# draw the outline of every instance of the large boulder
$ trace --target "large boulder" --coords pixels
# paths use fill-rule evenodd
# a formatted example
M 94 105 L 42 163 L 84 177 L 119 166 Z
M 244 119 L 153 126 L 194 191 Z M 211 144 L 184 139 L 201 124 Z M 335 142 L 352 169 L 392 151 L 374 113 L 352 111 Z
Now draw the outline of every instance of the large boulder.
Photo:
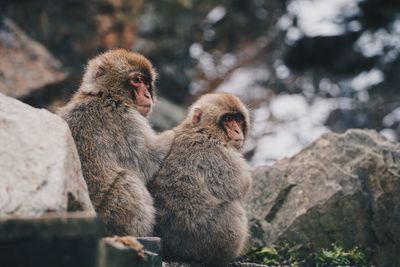
M 65 214 L 47 214 L 39 218 L 26 218 L 0 219 L 0 266 L 25 267 L 51 267 L 55 266 L 60 267 L 98 267 L 97 260 L 99 254 L 98 247 L 103 228 L 96 216 L 90 212 L 74 212 Z
M 185 118 L 186 114 L 185 109 L 177 105 L 162 97 L 158 97 L 156 103 L 154 107 L 154 112 L 150 116 L 150 122 L 154 129 L 158 131 L 162 131 L 171 129 L 177 125 Z
M 254 170 L 254 190 L 248 205 L 253 245 L 264 245 L 282 242 L 298 243 L 312 249 L 327 247 L 335 241 L 347 247 L 360 246 L 370 253 L 379 266 L 400 266 L 400 187 L 400 143 L 390 142 L 373 130 L 350 130 L 343 134 L 326 134 L 296 155 L 291 158 L 281 160 L 271 167 L 262 167 Z
M 9 97 L 0 94 L 0 217 L 11 217 L 20 216 L 37 217 L 47 212 L 58 212 L 83 210 L 94 212 L 88 193 L 87 186 L 82 176 L 80 163 L 76 148 L 67 124 L 59 117 L 45 110 L 38 110 Z
M 0 17 L 0 92 L 13 97 L 19 98 L 23 98 L 44 88 L 49 85 L 61 82 L 66 78 L 66 72 L 63 71 L 61 63 L 48 52 L 45 47 L 29 37 L 10 20 L 5 18 Z

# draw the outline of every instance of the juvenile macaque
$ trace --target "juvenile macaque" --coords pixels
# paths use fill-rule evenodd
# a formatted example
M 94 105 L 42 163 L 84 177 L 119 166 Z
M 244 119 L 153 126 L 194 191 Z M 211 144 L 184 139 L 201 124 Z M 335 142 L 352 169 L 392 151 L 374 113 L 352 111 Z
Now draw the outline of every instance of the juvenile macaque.
M 158 173 L 149 185 L 149 189 L 153 196 L 157 210 L 157 215 L 155 231 L 162 239 L 163 258 L 170 260 L 197 262 L 212 265 L 221 265 L 230 262 L 241 254 L 248 235 L 248 223 L 245 211 L 242 206 L 243 200 L 250 189 L 252 181 L 248 166 L 239 151 L 249 130 L 249 118 L 248 111 L 238 98 L 230 94 L 224 93 L 204 95 L 191 106 L 187 118 L 178 126 L 174 129 L 175 137 L 171 149 Z

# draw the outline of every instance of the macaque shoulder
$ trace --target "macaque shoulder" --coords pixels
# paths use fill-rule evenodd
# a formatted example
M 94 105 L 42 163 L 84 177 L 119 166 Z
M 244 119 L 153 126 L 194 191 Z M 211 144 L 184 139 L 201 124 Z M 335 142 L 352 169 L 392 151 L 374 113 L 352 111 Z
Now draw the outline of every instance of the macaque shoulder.
M 236 185 L 243 188 L 244 192 L 248 192 L 251 185 L 250 167 L 240 153 L 235 149 L 229 146 L 225 146 L 215 139 L 213 139 L 206 135 L 197 133 L 184 133 L 177 136 L 173 146 L 171 149 L 171 155 L 177 155 L 175 160 L 179 160 L 179 168 L 185 168 L 187 172 L 204 177 L 205 181 L 209 181 L 212 183 L 217 183 L 219 182 L 214 180 L 223 180 L 233 185 Z M 175 163 L 170 166 L 175 166 L 178 164 Z M 181 157 L 180 155 L 185 155 L 185 157 Z

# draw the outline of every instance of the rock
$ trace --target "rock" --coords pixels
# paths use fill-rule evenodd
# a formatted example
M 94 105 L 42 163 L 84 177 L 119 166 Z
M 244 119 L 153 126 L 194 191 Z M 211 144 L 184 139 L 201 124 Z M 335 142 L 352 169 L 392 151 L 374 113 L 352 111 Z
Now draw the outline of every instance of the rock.
M 312 249 L 325 248 L 335 241 L 347 248 L 359 246 L 369 252 L 379 266 L 400 266 L 400 257 L 398 253 L 400 249 L 400 144 L 389 141 L 375 131 L 369 130 L 350 130 L 343 134 L 326 134 L 296 155 L 291 158 L 281 160 L 271 167 L 261 167 L 254 171 L 254 188 L 248 205 L 249 217 L 251 224 L 252 241 L 254 245 L 263 245 L 284 242 L 297 243 Z
M 0 94 L 0 198 L 0 217 L 30 216 L 37 217 L 47 212 L 53 212 L 76 211 L 81 210 L 94 212 L 88 193 L 87 186 L 82 176 L 80 163 L 76 148 L 67 124 L 59 117 L 44 110 L 38 110 L 9 97 Z
M 8 1 L 4 9 L 4 13 L 39 42 L 43 44 L 67 66 L 74 71 L 81 71 L 82 65 L 86 63 L 87 59 L 91 58 L 101 52 L 110 48 L 125 48 L 130 49 L 136 40 L 137 29 L 136 22 L 143 11 L 144 2 L 138 1 L 105 0 L 95 1 L 76 1 L 66 0 L 58 1 L 56 6 L 52 1 L 42 0 L 36 1 L 25 1 L 22 5 L 20 1 Z
M 159 131 L 170 129 L 180 123 L 184 119 L 186 115 L 186 111 L 181 107 L 171 102 L 166 99 L 161 97 L 157 97 L 155 106 L 154 107 L 154 111 L 150 117 L 150 122 L 155 129 Z
M 116 236 L 114 237 L 103 238 L 100 243 L 100 251 L 99 262 L 98 267 L 122 267 L 126 266 L 155 267 L 161 267 L 162 265 L 161 257 L 156 253 L 147 250 L 146 245 L 145 245 L 138 242 L 139 239 L 146 240 L 146 244 L 148 245 L 154 241 L 159 243 L 159 238 L 136 238 L 129 236 L 120 237 Z M 143 245 L 145 246 L 143 251 Z
M 20 98 L 25 97 L 35 92 L 44 88 L 45 86 L 63 81 L 66 77 L 66 73 L 62 70 L 60 62 L 56 59 L 40 44 L 30 38 L 22 31 L 10 20 L 0 18 L 0 92 L 13 97 Z
M 160 254 L 161 248 L 161 239 L 158 237 L 137 237 L 137 240 L 143 245 L 145 250 L 158 254 Z
M 52 266 L 67 267 L 71 266 L 82 267 L 97 267 L 97 250 L 102 227 L 98 220 L 93 213 L 79 212 L 75 212 L 61 215 L 48 214 L 41 218 L 31 218 L 0 220 L 0 266 L 26 267 L 33 266 L 51 267 Z

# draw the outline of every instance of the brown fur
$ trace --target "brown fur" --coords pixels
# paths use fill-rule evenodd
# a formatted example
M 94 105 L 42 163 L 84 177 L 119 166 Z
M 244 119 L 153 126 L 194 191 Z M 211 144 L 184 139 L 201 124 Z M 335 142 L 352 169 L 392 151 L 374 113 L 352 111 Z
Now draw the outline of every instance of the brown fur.
M 162 237 L 163 257 L 170 260 L 178 260 L 200 262 L 215 265 L 228 263 L 241 254 L 248 234 L 248 224 L 245 211 L 242 206 L 243 199 L 250 189 L 252 180 L 248 166 L 240 153 L 229 145 L 225 131 L 221 128 L 220 121 L 222 116 L 227 113 L 240 112 L 245 118 L 243 130 L 246 136 L 249 126 L 249 116 L 247 110 L 237 97 L 227 93 L 207 94 L 193 104 L 186 119 L 179 126 L 174 129 L 175 137 L 172 147 L 155 179 L 149 185 L 149 189 L 154 198 L 157 211 L 156 234 Z M 196 110 L 202 110 L 202 115 L 199 123 L 193 124 L 193 117 Z
M 139 71 L 152 77 L 151 87 L 154 87 L 155 72 L 150 62 L 142 55 L 119 49 L 106 52 L 89 61 L 81 86 L 72 99 L 60 112 L 69 125 L 80 156 L 83 174 L 89 189 L 90 197 L 99 216 L 106 226 L 107 235 L 126 235 L 143 236 L 152 234 L 154 223 L 154 212 L 153 201 L 145 185 L 158 169 L 160 165 L 165 152 L 152 147 L 155 142 L 156 136 L 150 127 L 146 118 L 139 114 L 135 107 L 134 97 L 127 81 L 128 74 L 133 71 Z

